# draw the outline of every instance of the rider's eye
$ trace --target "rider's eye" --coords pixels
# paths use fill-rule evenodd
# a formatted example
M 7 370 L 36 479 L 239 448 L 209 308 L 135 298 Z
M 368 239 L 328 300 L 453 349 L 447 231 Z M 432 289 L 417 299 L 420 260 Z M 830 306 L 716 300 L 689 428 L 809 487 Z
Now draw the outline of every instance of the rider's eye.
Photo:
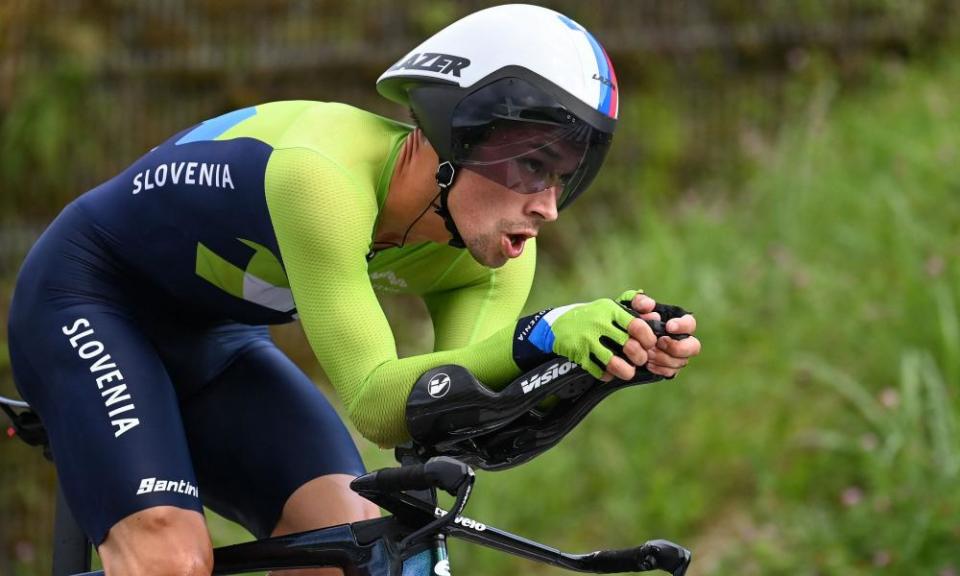
M 545 165 L 539 160 L 532 158 L 519 158 L 519 164 L 527 174 L 542 174 Z

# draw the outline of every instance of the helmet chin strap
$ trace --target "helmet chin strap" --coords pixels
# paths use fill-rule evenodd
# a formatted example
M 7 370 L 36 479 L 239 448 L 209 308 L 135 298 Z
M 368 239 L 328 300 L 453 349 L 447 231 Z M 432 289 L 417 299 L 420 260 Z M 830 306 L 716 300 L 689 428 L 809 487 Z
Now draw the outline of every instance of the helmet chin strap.
M 446 228 L 451 233 L 451 239 L 447 242 L 450 246 L 461 249 L 466 247 L 449 210 L 448 198 L 450 190 L 456 178 L 457 173 L 456 169 L 452 163 L 448 161 L 442 161 L 438 167 L 436 174 L 436 179 L 439 190 L 439 194 L 440 202 L 439 206 L 435 206 L 435 212 L 442 217 Z

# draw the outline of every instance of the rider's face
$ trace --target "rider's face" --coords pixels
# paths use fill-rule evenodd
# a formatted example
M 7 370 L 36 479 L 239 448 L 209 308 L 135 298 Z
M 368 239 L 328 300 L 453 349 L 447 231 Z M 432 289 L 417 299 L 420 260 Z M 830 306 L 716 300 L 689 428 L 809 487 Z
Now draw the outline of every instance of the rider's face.
M 565 130 L 550 126 L 505 123 L 498 126 L 488 139 L 475 145 L 469 158 L 464 161 L 449 197 L 451 212 L 467 247 L 476 261 L 489 267 L 499 267 L 522 253 L 526 241 L 537 234 L 542 223 L 556 220 L 559 200 L 564 184 L 577 169 L 583 156 L 583 146 L 561 137 Z
M 500 267 L 510 259 L 519 257 L 527 240 L 537 234 L 542 223 L 557 220 L 557 200 L 560 190 L 558 186 L 552 186 L 539 192 L 522 194 L 495 182 L 468 169 L 461 169 L 449 196 L 450 210 L 467 247 L 474 259 L 487 267 Z

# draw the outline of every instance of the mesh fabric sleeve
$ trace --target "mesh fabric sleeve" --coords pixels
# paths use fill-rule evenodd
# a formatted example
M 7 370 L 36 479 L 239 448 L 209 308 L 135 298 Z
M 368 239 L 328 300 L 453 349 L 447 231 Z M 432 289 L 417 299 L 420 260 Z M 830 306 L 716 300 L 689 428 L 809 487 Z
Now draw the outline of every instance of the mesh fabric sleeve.
M 450 350 L 477 342 L 508 326 L 513 329 L 529 293 L 533 280 L 536 262 L 536 246 L 534 240 L 529 240 L 522 256 L 497 269 L 487 269 L 476 263 L 467 252 L 463 253 L 435 289 L 423 297 L 431 314 L 435 337 L 435 350 Z M 485 382 L 494 387 L 508 382 Z M 463 278 L 476 278 L 471 282 L 463 283 Z M 448 282 L 455 278 L 459 283 Z M 443 284 L 451 284 L 449 289 Z
M 365 257 L 376 218 L 377 207 L 374 193 L 353 179 L 348 170 L 316 152 L 302 147 L 274 150 L 267 167 L 265 185 L 267 203 L 284 265 L 303 328 L 314 352 L 346 408 L 349 416 L 361 435 L 385 447 L 408 439 L 404 415 L 405 401 L 417 378 L 429 368 L 448 363 L 463 365 L 484 381 L 503 382 L 519 373 L 510 352 L 514 326 L 507 326 L 465 347 L 398 359 L 394 338 L 368 278 Z

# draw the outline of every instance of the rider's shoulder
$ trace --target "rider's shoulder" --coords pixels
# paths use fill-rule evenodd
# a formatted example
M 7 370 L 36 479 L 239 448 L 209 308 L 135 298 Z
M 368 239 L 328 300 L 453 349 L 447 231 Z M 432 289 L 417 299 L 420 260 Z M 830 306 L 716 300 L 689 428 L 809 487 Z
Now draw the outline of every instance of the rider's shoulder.
M 369 135 L 374 136 L 393 135 L 399 132 L 409 132 L 413 127 L 360 108 L 342 102 L 294 101 L 290 107 L 287 102 L 269 103 L 262 106 L 266 114 L 273 114 L 273 108 L 279 109 L 282 115 L 288 116 L 285 120 L 288 125 L 286 135 L 290 138 L 301 138 L 308 135 L 319 140 L 331 139 L 342 145 L 348 144 L 352 141 Z M 288 109 L 295 109 L 295 115 L 283 114 Z
M 357 159 L 369 157 L 385 157 L 398 140 L 411 131 L 412 127 L 345 103 L 310 101 L 289 101 L 264 104 L 257 107 L 257 114 L 262 116 L 264 140 L 277 151 L 292 149 L 308 150 L 328 159 L 355 166 Z

